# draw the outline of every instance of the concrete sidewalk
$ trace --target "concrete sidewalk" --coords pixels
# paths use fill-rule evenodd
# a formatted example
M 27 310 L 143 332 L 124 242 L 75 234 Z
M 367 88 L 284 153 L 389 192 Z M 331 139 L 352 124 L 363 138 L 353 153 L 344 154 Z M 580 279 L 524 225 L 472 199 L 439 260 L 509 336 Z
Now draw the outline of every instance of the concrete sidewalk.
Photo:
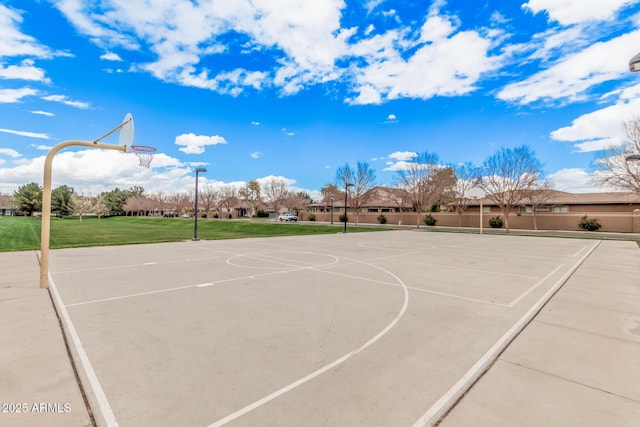
M 16 427 L 26 426 L 91 426 L 92 422 L 87 410 L 68 355 L 55 310 L 48 291 L 39 287 L 39 264 L 35 251 L 0 253 L 0 322 L 2 333 L 0 354 L 0 425 Z
M 503 353 L 489 371 L 484 375 L 440 424 L 441 427 L 471 426 L 610 426 L 640 426 L 640 250 L 634 242 L 603 241 L 595 251 Z
M 499 358 L 493 366 L 476 384 L 442 422 L 441 426 L 636 426 L 640 425 L 640 276 L 640 250 L 634 242 L 604 241 Z M 0 425 L 23 426 L 88 426 L 92 424 L 73 371 L 49 292 L 38 288 L 38 262 L 35 252 L 0 253 L 0 320 L 3 332 L 0 350 Z

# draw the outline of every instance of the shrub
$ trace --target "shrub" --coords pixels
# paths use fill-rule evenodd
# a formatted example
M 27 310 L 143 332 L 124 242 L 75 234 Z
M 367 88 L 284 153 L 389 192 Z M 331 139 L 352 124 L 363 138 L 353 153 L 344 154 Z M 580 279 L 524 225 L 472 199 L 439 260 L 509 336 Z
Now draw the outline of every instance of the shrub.
M 503 220 L 499 217 L 501 216 L 497 216 L 489 219 L 489 224 L 491 228 L 501 228 L 503 225 Z
M 341 216 L 340 214 L 339 221 L 342 222 L 346 222 L 348 221 L 348 217 L 346 215 L 342 214 Z
M 437 221 L 433 216 L 429 214 L 430 215 L 425 216 L 425 217 L 423 220 L 424 223 L 428 226 L 433 226 L 435 225 Z
M 316 219 L 316 218 L 314 214 L 310 214 L 309 217 L 309 221 L 315 221 Z
M 597 218 L 589 218 L 585 215 L 586 216 L 582 217 L 580 222 L 579 223 L 579 227 L 582 229 L 589 231 L 596 231 L 601 228 L 601 224 L 599 223 Z
M 384 214 L 380 214 L 377 218 L 378 222 L 381 224 L 385 224 L 387 223 L 387 219 Z
M 258 210 L 256 216 L 259 218 L 268 218 L 269 216 L 269 212 L 267 211 L 262 210 Z

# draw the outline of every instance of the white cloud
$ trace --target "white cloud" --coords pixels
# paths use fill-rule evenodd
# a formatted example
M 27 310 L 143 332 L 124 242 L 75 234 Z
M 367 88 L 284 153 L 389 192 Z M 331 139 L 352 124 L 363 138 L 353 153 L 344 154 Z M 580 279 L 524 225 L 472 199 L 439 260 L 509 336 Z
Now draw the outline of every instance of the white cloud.
M 192 187 L 192 169 L 176 159 L 159 152 L 154 159 L 149 170 L 138 165 L 138 159 L 133 155 L 128 155 L 110 150 L 85 149 L 78 151 L 62 151 L 56 155 L 53 167 L 53 187 L 68 185 L 80 193 L 87 195 L 113 190 L 116 186 L 123 189 L 138 185 L 143 187 L 149 193 L 156 192 L 173 193 Z M 45 156 L 14 161 L 14 167 L 0 167 L 0 193 L 12 193 L 21 185 L 31 182 L 42 183 L 42 174 Z
M 54 146 L 40 145 L 31 144 L 31 146 L 37 150 L 42 151 L 48 151 L 52 149 L 53 147 Z
M 257 178 L 256 181 L 262 186 L 263 186 L 273 179 L 277 180 L 281 180 L 284 181 L 287 186 L 290 186 L 296 183 L 296 180 L 294 179 L 287 178 L 283 176 L 278 176 L 270 175 L 261 178 Z
M 250 123 L 254 126 L 259 126 L 261 123 L 258 121 L 253 121 Z
M 553 183 L 554 189 L 571 193 L 590 193 L 607 191 L 593 184 L 593 175 L 580 168 L 565 168 L 557 171 L 547 176 Z
M 640 98 L 635 98 L 625 102 L 621 102 L 583 115 L 573 120 L 571 125 L 554 130 L 550 135 L 554 140 L 566 142 L 574 142 L 576 147 L 580 152 L 595 151 L 605 149 L 611 146 L 615 146 L 622 145 L 625 140 L 625 135 L 623 126 L 624 122 L 632 119 L 637 116 L 640 109 Z M 629 94 L 634 92 L 632 91 L 624 93 Z
M 0 103 L 15 103 L 20 102 L 21 99 L 25 97 L 36 95 L 38 92 L 37 90 L 25 87 L 20 89 L 0 89 Z
M 5 133 L 13 134 L 26 137 L 42 139 L 49 139 L 49 138 L 48 134 L 25 131 L 21 131 L 8 129 L 0 128 L 0 132 Z
M 21 156 L 21 154 L 15 150 L 7 148 L 0 148 L 0 155 L 8 156 L 11 157 L 16 158 Z
M 42 97 L 43 100 L 61 103 L 68 106 L 81 109 L 90 109 L 90 104 L 86 102 L 70 100 L 67 96 L 63 95 L 50 95 Z
M 0 58 L 18 56 L 23 57 L 28 56 L 32 57 L 45 58 L 52 56 L 50 50 L 36 41 L 33 37 L 23 34 L 18 28 L 23 20 L 19 11 L 0 4 Z
M 263 154 L 262 152 L 256 151 L 257 152 L 250 153 L 250 156 L 255 159 L 256 159 L 260 158 Z
M 498 69 L 499 61 L 488 53 L 500 31 L 460 30 L 459 18 L 439 12 L 446 4 L 440 1 L 432 5 L 419 31 L 401 23 L 394 10 L 375 12 L 387 17 L 390 28 L 378 35 L 371 26 L 355 40 L 358 28 L 342 28 L 341 23 L 347 4 L 342 0 L 329 0 L 314 2 L 303 0 L 237 0 L 233 2 L 214 1 L 198 3 L 183 1 L 155 3 L 153 9 L 136 2 L 113 2 L 102 10 L 93 9 L 90 3 L 76 0 L 60 0 L 56 5 L 79 31 L 89 36 L 98 46 L 119 46 L 130 50 L 148 46 L 155 59 L 147 64 L 135 64 L 134 68 L 148 71 L 159 79 L 237 96 L 248 88 L 259 90 L 274 86 L 284 95 L 292 95 L 310 86 L 341 80 L 347 83 L 353 90 L 344 97 L 346 102 L 352 104 L 377 104 L 391 99 L 458 95 L 474 91 L 481 74 Z M 216 61 L 223 54 L 245 54 L 256 51 L 268 52 L 272 60 L 261 69 L 225 69 L 226 61 Z M 222 45 L 222 41 L 232 31 L 249 39 L 236 46 L 232 42 Z M 372 12 L 380 3 L 375 0 L 366 4 Z
M 282 128 L 281 130 L 287 137 L 291 137 L 295 135 L 295 132 L 291 131 L 286 128 Z
M 33 110 L 35 111 L 31 111 L 31 113 L 37 115 L 41 115 L 49 117 L 55 116 L 55 114 L 50 112 L 43 111 L 37 110 Z
M 411 164 L 410 162 L 402 160 L 401 160 L 394 163 L 395 162 L 388 162 L 388 167 L 384 168 L 383 171 L 389 171 L 394 172 L 402 170 L 408 170 Z
M 410 160 L 418 155 L 416 154 L 418 153 L 409 151 L 405 151 L 403 152 L 395 152 L 391 154 L 388 155 L 389 158 L 401 161 L 405 161 Z
M 34 66 L 34 61 L 31 59 L 25 59 L 18 65 L 10 65 L 6 67 L 0 66 L 0 79 L 14 79 L 36 81 L 46 83 L 50 83 L 50 80 L 45 75 L 45 71 Z
M 618 63 L 610 58 L 625 58 L 631 52 L 635 52 L 638 38 L 640 38 L 640 30 L 622 35 L 604 42 L 595 43 L 578 52 L 565 56 L 553 65 L 520 82 L 513 83 L 503 88 L 497 95 L 499 99 L 518 102 L 524 104 L 547 99 L 565 99 L 571 101 L 582 98 L 589 88 L 607 81 L 614 80 L 627 73 L 626 63 Z
M 357 96 L 348 98 L 348 102 L 354 104 L 379 103 L 383 101 L 401 98 L 413 98 L 428 99 L 434 96 L 448 96 L 465 94 L 475 90 L 477 82 L 482 74 L 497 69 L 500 61 L 488 54 L 493 42 L 476 31 L 460 31 L 457 17 L 440 13 L 438 7 L 442 2 L 437 2 L 431 8 L 417 38 L 409 31 L 392 31 L 363 40 L 351 48 L 352 54 L 367 63 L 363 66 L 354 66 L 352 70 L 356 84 L 354 90 Z
M 116 53 L 110 52 L 108 52 L 100 56 L 100 59 L 110 61 L 114 61 L 118 62 L 122 61 L 122 58 Z
M 226 144 L 227 142 L 223 137 L 216 135 L 213 136 L 197 135 L 191 133 L 187 134 L 183 134 L 176 137 L 174 144 L 185 147 L 178 149 L 187 154 L 203 154 L 206 146 L 221 144 Z
M 547 13 L 550 20 L 558 21 L 561 25 L 569 25 L 587 21 L 600 20 L 608 20 L 612 19 L 620 8 L 635 3 L 635 0 L 530 0 L 521 7 L 529 10 L 535 14 L 543 11 Z

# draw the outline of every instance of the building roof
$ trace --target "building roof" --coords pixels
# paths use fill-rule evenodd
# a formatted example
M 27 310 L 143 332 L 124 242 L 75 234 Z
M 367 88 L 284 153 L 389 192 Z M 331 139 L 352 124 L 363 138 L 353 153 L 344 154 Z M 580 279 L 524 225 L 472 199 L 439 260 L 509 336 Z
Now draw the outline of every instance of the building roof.
M 623 192 L 582 193 L 570 193 L 554 190 L 547 190 L 551 193 L 548 199 L 544 204 L 547 205 L 600 205 L 623 204 L 640 204 L 640 195 L 635 193 Z M 490 198 L 486 197 L 482 201 L 484 205 L 494 205 L 495 203 Z M 473 200 L 469 205 L 479 205 L 481 200 Z M 524 200 L 523 205 L 529 204 Z
M 4 195 L 0 194 L 0 208 L 5 209 L 15 209 L 16 207 L 16 203 L 13 195 Z

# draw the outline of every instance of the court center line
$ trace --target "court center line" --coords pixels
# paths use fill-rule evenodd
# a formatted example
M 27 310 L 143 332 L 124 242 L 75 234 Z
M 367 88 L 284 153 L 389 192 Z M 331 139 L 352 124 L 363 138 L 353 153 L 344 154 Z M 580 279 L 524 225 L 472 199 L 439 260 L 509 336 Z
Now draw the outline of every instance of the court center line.
M 531 321 L 544 306 L 591 254 L 597 248 L 601 241 L 597 241 L 588 252 L 583 255 L 519 320 L 501 337 L 496 342 L 475 364 L 414 423 L 412 427 L 419 427 L 432 426 L 458 401 L 474 382 L 480 378 L 489 368 L 491 364 L 500 354 Z
M 117 427 L 118 423 L 112 409 L 84 348 L 58 291 L 54 280 L 50 273 L 48 274 L 49 288 L 53 294 L 60 314 L 73 344 L 75 351 L 80 361 L 92 392 L 89 395 L 94 397 L 101 415 L 108 427 Z
M 220 427 L 262 406 L 288 392 L 308 382 L 339 365 L 345 362 L 366 349 L 382 338 L 385 334 L 393 328 L 403 316 L 408 306 L 409 298 L 409 294 L 408 289 L 400 278 L 391 272 L 381 267 L 365 262 L 361 263 L 371 267 L 376 268 L 388 274 L 397 280 L 403 288 L 404 294 L 404 301 L 401 309 L 394 319 L 381 331 L 357 349 L 351 352 L 298 380 L 293 382 L 258 400 L 209 425 L 208 427 Z

